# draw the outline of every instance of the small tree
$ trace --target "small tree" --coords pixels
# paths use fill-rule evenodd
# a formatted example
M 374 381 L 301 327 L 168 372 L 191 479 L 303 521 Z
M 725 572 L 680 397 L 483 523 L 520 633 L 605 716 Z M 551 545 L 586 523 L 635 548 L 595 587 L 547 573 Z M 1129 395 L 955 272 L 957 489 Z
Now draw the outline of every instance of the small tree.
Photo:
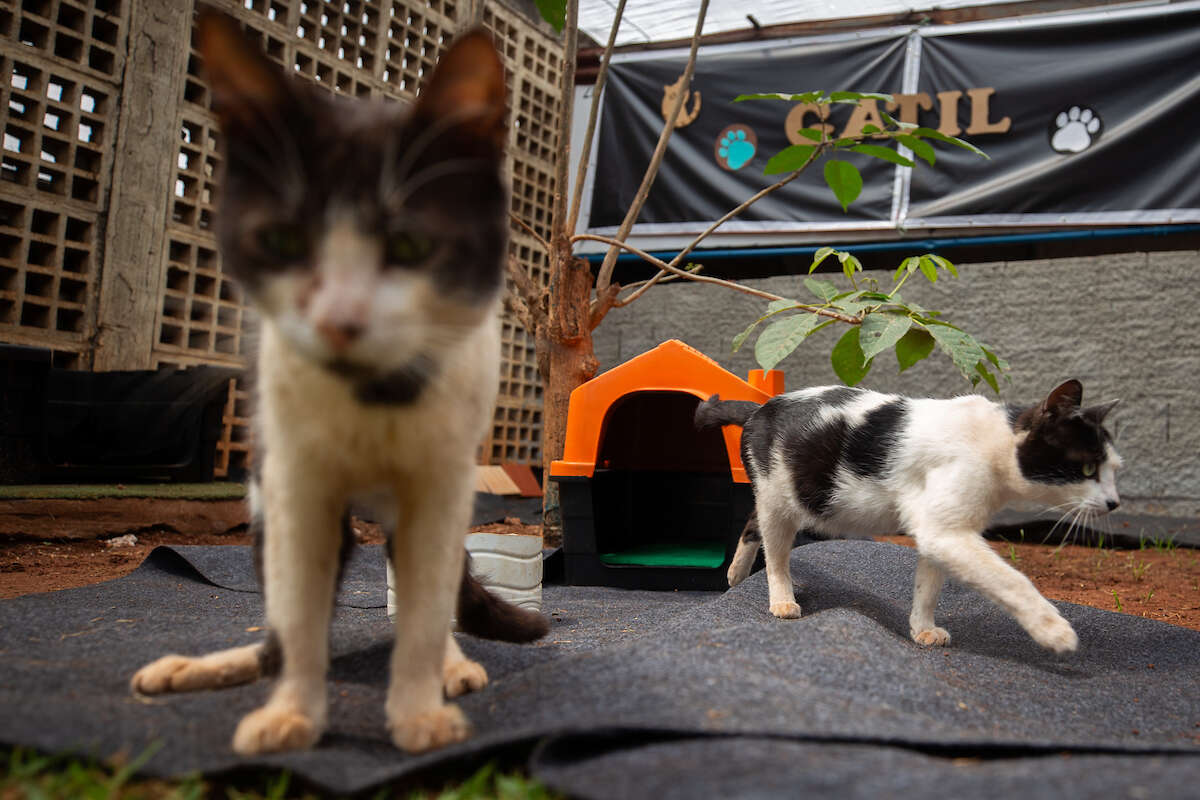
M 849 288 L 840 288 L 831 281 L 808 277 L 802 283 L 815 299 L 802 302 L 708 275 L 687 260 L 692 251 L 724 223 L 802 175 L 814 163 L 825 158 L 824 179 L 844 210 L 862 190 L 862 177 L 851 162 L 829 157 L 849 150 L 912 168 L 910 153 L 932 165 L 937 160 L 930 139 L 983 154 L 971 144 L 932 129 L 899 122 L 881 112 L 884 127 L 866 125 L 858 135 L 832 139 L 816 128 L 798 131 L 809 143 L 789 146 L 768 160 L 764 173 L 784 176 L 723 215 L 666 262 L 626 242 L 657 175 L 691 82 L 708 1 L 702 0 L 680 86 L 634 200 L 614 237 L 575 233 L 582 202 L 582 192 L 601 97 L 626 0 L 620 0 L 601 60 L 571 203 L 566 198 L 577 38 L 578 0 L 535 0 L 544 18 L 567 36 L 561 91 L 564 102 L 558 133 L 560 148 L 551 236 L 542 240 L 523 220 L 514 220 L 544 246 L 550 260 L 550 283 L 544 290 L 512 259 L 508 266 L 513 290 L 506 297 L 507 308 L 535 338 L 539 372 L 544 385 L 543 462 L 548 476 L 551 461 L 562 454 L 570 392 L 594 376 L 598 366 L 591 334 L 611 310 L 628 306 L 659 283 L 682 279 L 706 283 L 768 300 L 765 312 L 732 340 L 737 351 L 761 323 L 767 322 L 755 344 L 755 355 L 763 369 L 771 369 L 816 331 L 839 322 L 849 327 L 832 348 L 831 361 L 838 378 L 850 386 L 862 381 L 878 354 L 894 348 L 902 372 L 939 347 L 974 386 L 982 379 L 995 390 L 1008 364 L 968 333 L 941 318 L 941 314 L 905 301 L 899 291 L 918 271 L 932 283 L 941 272 L 958 275 L 950 261 L 933 254 L 909 257 L 896 268 L 891 288 L 884 292 L 875 279 L 861 275 L 863 266 L 850 252 L 821 247 L 808 271 L 810 275 L 830 256 L 838 259 Z M 736 101 L 785 101 L 801 103 L 857 103 L 865 99 L 892 100 L 888 95 L 845 91 L 741 95 Z M 652 278 L 623 287 L 611 279 L 621 250 L 634 254 L 659 270 Z M 587 261 L 573 254 L 574 245 L 587 239 L 610 245 L 595 277 Z M 546 509 L 556 506 L 554 486 L 547 480 Z M 890 139 L 902 150 L 869 143 L 866 139 Z

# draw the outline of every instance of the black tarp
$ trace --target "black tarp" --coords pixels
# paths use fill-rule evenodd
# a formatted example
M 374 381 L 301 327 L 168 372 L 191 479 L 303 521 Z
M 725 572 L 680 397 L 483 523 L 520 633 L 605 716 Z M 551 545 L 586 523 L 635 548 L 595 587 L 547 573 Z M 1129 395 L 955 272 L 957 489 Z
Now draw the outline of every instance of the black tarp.
M 282 766 L 316 787 L 341 794 L 367 790 L 383 782 L 463 769 L 502 752 L 554 787 L 579 797 L 751 797 L 814 792 L 842 797 L 907 796 L 916 789 L 954 796 L 1193 796 L 1200 770 L 1200 633 L 1131 616 L 1060 603 L 1083 643 L 1078 654 L 1061 659 L 1038 649 L 1015 623 L 971 591 L 949 585 L 940 604 L 939 620 L 955 637 L 951 649 L 922 649 L 907 639 L 907 614 L 915 556 L 908 548 L 862 540 L 805 545 L 791 555 L 805 617 L 788 623 L 769 616 L 761 572 L 727 593 L 646 592 L 586 587 L 545 587 L 544 607 L 554 621 L 544 642 L 522 646 L 465 639 L 463 649 L 486 665 L 493 683 L 461 701 L 477 732 L 463 745 L 418 757 L 404 756 L 387 742 L 383 713 L 389 647 L 380 548 L 361 548 L 350 563 L 333 631 L 330 730 L 312 752 L 243 759 L 231 753 L 228 742 L 239 717 L 264 700 L 264 683 L 222 691 L 138 699 L 128 692 L 128 678 L 139 665 L 168 651 L 195 653 L 255 640 L 262 600 L 252 591 L 247 548 L 159 548 L 135 573 L 112 583 L 0 601 L 0 743 L 58 752 L 139 753 L 156 741 L 163 744 L 144 769 L 158 776 Z

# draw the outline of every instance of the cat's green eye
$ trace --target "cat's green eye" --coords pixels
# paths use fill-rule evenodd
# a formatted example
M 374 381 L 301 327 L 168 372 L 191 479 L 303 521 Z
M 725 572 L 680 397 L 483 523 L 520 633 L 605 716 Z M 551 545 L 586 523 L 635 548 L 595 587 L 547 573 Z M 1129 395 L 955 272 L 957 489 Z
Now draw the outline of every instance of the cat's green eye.
M 302 259 L 307 255 L 309 246 L 307 237 L 299 226 L 288 224 L 274 224 L 266 226 L 258 231 L 257 237 L 259 245 L 266 254 L 281 261 L 294 261 Z
M 430 256 L 434 248 L 434 241 L 428 237 L 419 234 L 408 232 L 399 232 L 389 236 L 386 242 L 385 253 L 385 259 L 388 264 L 401 266 L 416 264 L 424 261 Z
M 1095 464 L 1091 463 L 1085 463 L 1082 468 L 1082 474 L 1086 477 L 1092 477 L 1096 474 L 1097 468 Z

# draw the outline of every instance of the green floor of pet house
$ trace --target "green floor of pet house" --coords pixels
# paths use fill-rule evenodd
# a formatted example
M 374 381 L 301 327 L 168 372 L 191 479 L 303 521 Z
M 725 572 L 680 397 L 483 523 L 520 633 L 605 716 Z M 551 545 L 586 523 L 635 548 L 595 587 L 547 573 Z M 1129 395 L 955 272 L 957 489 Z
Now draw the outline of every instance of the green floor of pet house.
M 614 567 L 643 566 L 719 569 L 726 560 L 731 532 L 741 527 L 731 516 L 729 480 L 725 476 L 675 472 L 615 471 L 598 470 L 593 483 L 593 506 L 596 523 L 596 551 L 601 564 Z
M 610 566 L 642 566 L 703 568 L 716 569 L 722 566 L 726 557 L 726 545 L 722 542 L 674 542 L 665 541 L 642 544 L 624 551 L 599 554 L 600 563 Z

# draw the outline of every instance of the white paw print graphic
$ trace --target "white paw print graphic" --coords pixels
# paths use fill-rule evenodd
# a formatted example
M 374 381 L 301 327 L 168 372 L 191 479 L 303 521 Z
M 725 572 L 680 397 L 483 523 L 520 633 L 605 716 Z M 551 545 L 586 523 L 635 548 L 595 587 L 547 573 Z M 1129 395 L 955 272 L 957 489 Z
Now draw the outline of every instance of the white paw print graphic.
M 1050 143 L 1053 149 L 1061 153 L 1079 153 L 1091 146 L 1100 131 L 1102 124 L 1098 115 L 1091 109 L 1086 107 L 1073 106 L 1058 114 L 1053 123 Z

